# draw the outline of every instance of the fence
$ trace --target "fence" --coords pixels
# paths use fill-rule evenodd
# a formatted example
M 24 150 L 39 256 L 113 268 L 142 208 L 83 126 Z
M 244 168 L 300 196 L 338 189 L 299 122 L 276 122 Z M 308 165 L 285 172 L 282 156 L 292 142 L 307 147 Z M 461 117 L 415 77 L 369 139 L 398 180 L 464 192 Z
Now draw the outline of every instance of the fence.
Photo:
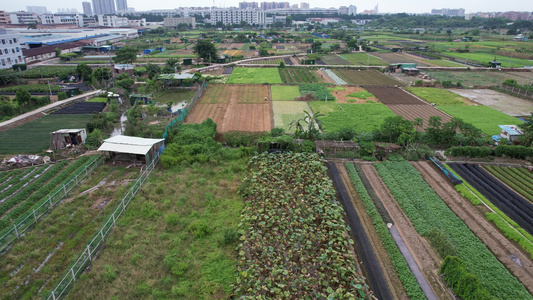
M 533 92 L 531 91 L 512 86 L 501 84 L 501 85 L 496 87 L 496 88 L 509 93 L 517 97 L 519 97 L 528 100 L 533 100 Z
M 74 262 L 70 266 L 67 271 L 54 289 L 47 295 L 46 299 L 50 299 L 55 300 L 60 298 L 66 296 L 73 284 L 86 267 L 92 260 L 95 254 L 105 241 L 105 239 L 109 234 L 115 225 L 117 220 L 121 217 L 127 207 L 135 195 L 149 176 L 159 161 L 159 155 L 152 162 L 152 163 L 144 169 L 132 186 L 126 193 L 113 211 L 98 231 L 94 235 L 92 239 L 87 243 L 86 247 Z
M 91 173 L 102 161 L 102 157 L 99 158 L 94 160 L 82 170 L 72 179 L 68 182 L 62 185 L 61 189 L 57 190 L 53 195 L 48 195 L 47 200 L 42 203 L 39 207 L 35 208 L 31 211 L 26 213 L 17 219 L 13 225 L 0 239 L 0 253 L 15 241 L 22 237 L 23 233 L 36 223 L 63 200 L 65 199 L 69 192 Z
M 187 116 L 188 112 L 192 109 L 194 105 L 200 98 L 203 94 L 207 85 L 205 79 L 200 85 L 198 89 L 188 104 L 186 108 L 182 109 L 182 113 L 174 119 L 165 127 L 165 131 L 163 134 L 163 139 L 166 139 L 168 135 L 169 130 L 177 126 L 180 122 L 184 121 Z

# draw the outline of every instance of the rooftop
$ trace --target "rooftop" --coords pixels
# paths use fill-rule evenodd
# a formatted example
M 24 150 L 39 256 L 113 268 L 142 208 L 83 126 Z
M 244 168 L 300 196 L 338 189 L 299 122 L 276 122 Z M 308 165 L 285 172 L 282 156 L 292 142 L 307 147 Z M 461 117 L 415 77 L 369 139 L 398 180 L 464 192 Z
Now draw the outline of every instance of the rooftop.
M 499 125 L 499 127 L 510 135 L 523 135 L 523 132 L 520 128 L 515 125 Z
M 146 155 L 154 145 L 165 140 L 163 139 L 155 139 L 135 137 L 120 135 L 118 135 L 105 140 L 98 150 L 99 151 L 107 151 L 133 154 Z

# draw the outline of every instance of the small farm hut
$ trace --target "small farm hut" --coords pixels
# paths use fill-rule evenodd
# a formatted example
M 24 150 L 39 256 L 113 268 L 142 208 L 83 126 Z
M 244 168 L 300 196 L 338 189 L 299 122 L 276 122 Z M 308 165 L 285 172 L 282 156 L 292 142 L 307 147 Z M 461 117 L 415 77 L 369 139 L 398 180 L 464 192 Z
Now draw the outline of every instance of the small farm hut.
M 87 135 L 85 129 L 61 129 L 50 133 L 50 149 L 55 150 L 61 150 L 65 148 L 70 145 L 79 145 L 85 143 Z
M 375 154 L 376 152 L 376 157 L 380 160 L 386 159 L 389 154 L 394 153 L 400 152 L 402 150 L 402 146 L 392 143 L 381 143 L 375 142 L 374 144 L 376 149 Z
M 502 130 L 500 134 L 501 135 L 494 135 L 493 138 L 494 141 L 499 142 L 500 139 L 503 138 L 507 139 L 510 142 L 515 144 L 519 143 L 519 139 L 523 134 L 523 132 L 518 126 L 514 125 L 499 125 L 499 126 Z
M 148 164 L 155 158 L 161 154 L 164 149 L 164 139 L 156 139 L 135 137 L 120 135 L 118 135 L 105 140 L 98 150 L 108 152 L 110 157 L 114 160 L 142 162 Z

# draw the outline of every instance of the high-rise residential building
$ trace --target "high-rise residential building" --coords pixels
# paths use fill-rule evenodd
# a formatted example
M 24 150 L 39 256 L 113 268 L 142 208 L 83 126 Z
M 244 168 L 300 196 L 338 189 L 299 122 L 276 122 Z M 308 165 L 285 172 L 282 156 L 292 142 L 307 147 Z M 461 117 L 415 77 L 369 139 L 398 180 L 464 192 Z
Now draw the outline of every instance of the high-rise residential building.
M 93 13 L 96 15 L 114 14 L 116 13 L 114 0 L 92 0 L 93 6 Z
M 348 8 L 348 15 L 356 15 L 357 13 L 357 7 L 353 5 L 350 5 Z
M 221 22 L 225 25 L 230 24 L 238 24 L 242 22 L 240 21 L 245 21 L 249 24 L 265 24 L 265 19 L 266 13 L 263 11 L 252 10 L 248 9 L 244 10 L 211 10 L 211 17 L 210 21 L 214 26 L 217 22 Z
M 261 2 L 260 7 L 263 10 L 277 9 L 290 8 L 290 6 L 289 2 Z
M 90 2 L 82 2 L 83 10 L 83 14 L 87 16 L 93 16 L 93 14 L 91 4 Z
M 128 7 L 127 6 L 127 0 L 116 0 L 116 10 L 119 12 L 123 12 L 127 11 Z
M 302 2 L 301 4 L 300 2 L 300 9 L 309 9 L 310 7 L 309 3 Z
M 196 21 L 194 17 L 170 17 L 168 18 L 164 18 L 164 27 L 175 28 L 177 28 L 179 24 L 184 24 L 191 25 L 192 28 L 195 28 L 196 24 Z
M 257 9 L 258 7 L 258 3 L 256 2 L 239 2 L 239 9 Z
M 463 8 L 455 9 L 444 8 L 442 9 L 432 9 L 431 14 L 434 15 L 453 16 L 465 17 L 465 11 Z
M 39 14 L 43 14 L 47 13 L 47 10 L 45 6 L 27 6 L 27 12 Z

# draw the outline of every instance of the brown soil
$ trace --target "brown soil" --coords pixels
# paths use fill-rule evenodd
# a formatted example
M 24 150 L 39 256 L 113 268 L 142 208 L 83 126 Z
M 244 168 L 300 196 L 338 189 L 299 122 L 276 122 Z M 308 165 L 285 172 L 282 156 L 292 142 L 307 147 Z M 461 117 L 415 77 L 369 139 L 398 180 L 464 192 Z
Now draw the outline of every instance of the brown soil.
M 357 212 L 366 233 L 378 260 L 392 295 L 394 299 L 409 299 L 393 265 L 383 245 L 379 236 L 375 230 L 373 223 L 368 214 L 362 212 L 366 211 L 364 205 L 360 199 L 357 192 L 354 188 L 351 182 L 344 166 L 344 162 L 340 161 L 335 161 L 335 164 L 350 196 L 352 204 Z
M 408 120 L 412 121 L 416 118 L 420 118 L 423 119 L 423 124 L 422 128 L 416 128 L 420 131 L 424 131 L 423 128 L 427 128 L 429 122 L 429 118 L 433 116 L 441 117 L 442 122 L 445 123 L 450 122 L 452 118 L 448 115 L 436 108 L 430 105 L 403 105 L 405 104 L 397 105 L 391 105 L 387 105 L 396 115 L 401 116 Z
M 316 75 L 317 79 L 320 78 L 320 82 L 327 83 L 335 84 L 337 83 L 324 72 L 325 71 L 319 70 L 314 70 L 314 72 Z
M 332 94 L 337 98 L 337 102 L 340 103 L 354 103 L 356 104 L 367 103 L 367 101 L 379 102 L 379 100 L 375 97 L 370 97 L 366 99 L 362 99 L 350 97 L 346 97 L 349 95 L 356 92 L 364 91 L 364 88 L 360 87 L 346 86 L 344 86 L 345 90 L 343 91 L 331 91 Z
M 483 213 L 467 200 L 462 197 L 451 185 L 445 177 L 441 173 L 436 171 L 428 162 L 413 162 L 414 167 L 420 172 L 425 180 L 454 212 L 487 247 L 497 258 L 526 288 L 531 293 L 533 293 L 533 262 L 529 256 L 515 243 L 510 241 L 490 222 L 485 217 Z M 512 258 L 517 258 L 522 262 L 523 266 L 519 266 Z
M 398 88 L 394 87 L 368 87 L 367 90 L 378 98 L 382 103 L 386 104 L 399 104 L 420 105 L 427 105 L 427 103 L 420 100 L 408 93 Z
M 372 185 L 378 197 L 380 198 L 393 221 L 395 226 L 412 254 L 417 264 L 431 286 L 436 296 L 440 299 L 453 299 L 441 281 L 438 272 L 442 262 L 432 249 L 425 239 L 420 236 L 415 229 L 410 220 L 405 214 L 377 173 L 376 169 L 371 165 L 367 164 L 361 166 Z

